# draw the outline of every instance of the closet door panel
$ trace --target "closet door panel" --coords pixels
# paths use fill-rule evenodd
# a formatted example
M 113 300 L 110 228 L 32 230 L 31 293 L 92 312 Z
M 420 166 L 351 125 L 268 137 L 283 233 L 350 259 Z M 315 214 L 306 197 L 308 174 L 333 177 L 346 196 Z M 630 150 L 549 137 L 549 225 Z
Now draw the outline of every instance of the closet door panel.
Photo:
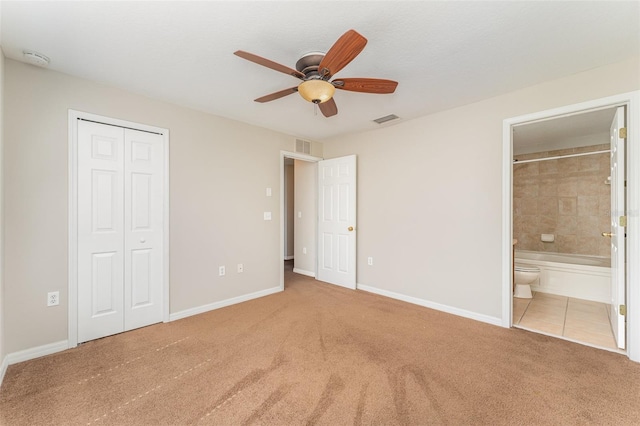
M 163 258 L 162 235 L 163 230 L 164 156 L 162 135 L 127 129 L 125 133 L 124 189 L 125 195 L 125 230 L 124 234 L 125 268 L 124 286 L 125 290 L 125 330 L 133 329 L 162 321 Z
M 124 132 L 123 128 L 79 120 L 78 125 L 78 308 L 78 342 L 84 342 L 123 331 L 124 323 L 123 301 L 124 297 L 124 261 L 123 178 Z

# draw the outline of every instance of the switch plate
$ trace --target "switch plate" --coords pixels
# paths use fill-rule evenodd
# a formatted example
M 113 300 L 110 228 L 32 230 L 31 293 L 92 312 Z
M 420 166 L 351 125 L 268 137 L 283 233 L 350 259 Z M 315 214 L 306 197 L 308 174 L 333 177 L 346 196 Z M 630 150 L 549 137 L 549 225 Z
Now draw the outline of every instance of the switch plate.
M 307 250 L 305 246 L 304 248 L 303 246 L 302 253 L 306 255 L 307 254 Z
M 219 276 L 224 276 L 226 272 L 225 270 L 225 266 L 220 266 L 219 269 Z
M 367 264 L 370 266 L 374 265 L 373 264 L 373 257 L 368 257 L 367 260 Z
M 298 213 L 298 218 L 302 218 L 302 213 L 300 210 Z
M 243 265 L 244 264 L 241 263 L 237 264 L 237 271 L 238 273 L 242 273 L 243 271 Z
M 265 221 L 270 220 L 272 219 L 271 214 L 271 212 L 264 212 L 264 219 Z
M 267 197 L 271 197 L 272 195 L 272 188 L 268 187 L 266 189 L 266 195 Z

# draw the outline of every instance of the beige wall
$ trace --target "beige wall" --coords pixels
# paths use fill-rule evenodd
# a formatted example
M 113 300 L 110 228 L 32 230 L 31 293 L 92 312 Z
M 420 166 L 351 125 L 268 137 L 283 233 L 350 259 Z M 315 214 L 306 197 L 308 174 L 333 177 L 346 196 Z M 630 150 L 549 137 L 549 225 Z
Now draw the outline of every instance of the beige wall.
M 502 129 L 503 119 L 640 89 L 640 69 L 637 57 L 627 61 L 581 73 L 461 107 L 384 127 L 374 131 L 334 138 L 323 142 L 325 158 L 354 154 L 358 155 L 358 283 L 493 318 L 501 318 L 502 168 Z M 367 266 L 367 256 L 374 257 L 374 266 Z
M 294 227 L 295 241 L 294 246 L 295 250 L 294 269 L 300 270 L 315 274 L 316 270 L 316 225 L 317 219 L 316 202 L 316 179 L 317 163 L 295 160 L 295 223 Z M 303 248 L 306 248 L 306 254 L 303 253 Z M 302 213 L 302 217 L 298 217 L 298 213 Z
M 5 290 L 6 354 L 67 339 L 67 295 L 68 109 L 72 109 L 170 129 L 170 309 L 173 313 L 278 286 L 281 266 L 279 248 L 279 220 L 263 221 L 263 212 L 271 210 L 273 219 L 279 217 L 280 150 L 293 150 L 293 137 L 169 104 L 76 78 L 6 59 L 5 68 L 5 218 Z M 46 308 L 46 292 L 60 289 L 62 303 L 57 307 Z M 227 265 L 226 277 L 218 277 L 218 265 Z M 236 274 L 236 263 L 244 263 L 244 274 Z M 265 187 L 273 188 L 274 197 L 266 197 Z
M 519 240 L 515 249 L 601 256 L 610 256 L 610 240 L 601 236 L 601 231 L 610 231 L 610 206 L 611 186 L 605 183 L 610 173 L 610 155 L 605 153 L 518 164 L 513 165 L 513 237 Z M 526 160 L 605 150 L 610 149 L 608 144 L 544 152 L 515 156 L 519 160 Z M 542 233 L 555 235 L 555 242 L 541 242 Z

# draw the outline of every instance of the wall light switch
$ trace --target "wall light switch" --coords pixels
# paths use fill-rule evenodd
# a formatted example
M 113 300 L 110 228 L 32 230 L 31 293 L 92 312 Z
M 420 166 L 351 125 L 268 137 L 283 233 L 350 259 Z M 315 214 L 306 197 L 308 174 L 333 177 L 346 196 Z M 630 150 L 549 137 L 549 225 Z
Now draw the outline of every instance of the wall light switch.
M 374 265 L 373 264 L 373 257 L 368 257 L 367 260 L 367 264 L 370 266 Z
M 272 195 L 272 188 L 268 187 L 267 189 L 266 187 L 266 195 L 267 197 L 271 197 Z
M 270 220 L 272 219 L 271 214 L 271 212 L 264 212 L 264 220 Z
M 307 254 L 307 250 L 305 246 L 304 248 L 303 246 L 302 253 L 306 255 Z
M 298 218 L 302 218 L 302 213 L 300 210 L 298 213 Z

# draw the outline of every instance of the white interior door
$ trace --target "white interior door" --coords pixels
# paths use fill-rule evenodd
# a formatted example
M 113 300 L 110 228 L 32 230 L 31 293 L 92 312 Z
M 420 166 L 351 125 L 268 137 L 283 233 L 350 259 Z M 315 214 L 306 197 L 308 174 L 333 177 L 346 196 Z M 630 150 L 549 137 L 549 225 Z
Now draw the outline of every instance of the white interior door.
M 163 180 L 164 162 L 162 135 L 80 120 L 78 124 L 78 213 L 78 342 L 87 341 L 162 321 L 163 307 Z
M 161 135 L 129 129 L 125 129 L 124 145 L 125 149 L 124 162 L 124 195 L 125 203 L 124 226 L 124 268 L 125 272 L 124 283 L 124 329 L 129 330 L 160 322 L 163 310 L 162 302 L 163 278 L 162 274 L 163 184 L 163 148 Z
M 318 207 L 318 254 L 317 279 L 323 281 L 353 289 L 356 289 L 356 155 L 318 161 L 318 194 L 319 198 Z
M 123 174 L 124 133 L 122 128 L 84 121 L 78 121 L 78 306 L 78 343 L 124 331 L 123 303 L 124 299 L 124 193 Z
M 625 107 L 618 107 L 610 130 L 611 152 L 611 274 L 611 286 L 611 323 L 617 345 L 621 350 L 625 348 L 626 327 L 625 316 L 620 313 L 620 306 L 626 304 L 625 273 L 626 269 L 625 260 L 625 226 L 620 224 L 620 216 L 625 216 L 625 139 L 619 136 L 619 129 L 624 128 Z

